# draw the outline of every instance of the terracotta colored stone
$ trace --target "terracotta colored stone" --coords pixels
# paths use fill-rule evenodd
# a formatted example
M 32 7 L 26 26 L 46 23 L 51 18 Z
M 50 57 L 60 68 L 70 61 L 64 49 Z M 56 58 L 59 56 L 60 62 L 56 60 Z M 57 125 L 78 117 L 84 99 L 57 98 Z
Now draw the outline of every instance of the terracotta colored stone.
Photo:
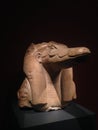
M 77 58 L 78 59 L 83 56 L 90 54 L 90 50 L 86 47 L 79 47 L 69 48 L 65 45 L 60 43 L 57 43 L 53 41 L 49 41 L 51 42 L 45 42 L 37 44 L 33 44 L 33 43 L 28 47 L 25 55 L 24 58 L 23 70 L 26 76 L 20 88 L 17 93 L 19 107 L 31 107 L 35 109 L 35 110 L 44 111 L 55 110 L 63 108 L 66 104 L 67 102 L 71 101 L 77 97 L 76 94 L 76 88 L 75 83 L 73 80 L 73 69 L 72 67 L 73 63 L 77 62 Z

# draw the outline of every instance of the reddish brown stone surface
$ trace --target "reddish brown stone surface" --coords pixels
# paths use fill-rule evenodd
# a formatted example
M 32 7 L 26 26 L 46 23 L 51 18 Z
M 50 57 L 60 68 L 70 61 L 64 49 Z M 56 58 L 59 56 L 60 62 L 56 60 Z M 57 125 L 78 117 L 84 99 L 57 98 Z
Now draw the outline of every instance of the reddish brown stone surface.
M 25 74 L 26 75 L 24 80 L 17 93 L 19 107 L 31 107 L 35 109 L 40 111 L 44 111 L 55 110 L 63 108 L 66 104 L 67 102 L 71 101 L 77 97 L 76 90 L 76 86 L 74 81 L 73 80 L 73 70 L 72 65 L 78 61 L 76 60 L 86 55 L 90 54 L 90 50 L 86 47 L 78 47 L 70 48 L 63 44 L 52 41 L 48 42 L 39 43 L 35 45 L 32 43 L 27 49 L 26 53 L 24 57 L 23 70 Z

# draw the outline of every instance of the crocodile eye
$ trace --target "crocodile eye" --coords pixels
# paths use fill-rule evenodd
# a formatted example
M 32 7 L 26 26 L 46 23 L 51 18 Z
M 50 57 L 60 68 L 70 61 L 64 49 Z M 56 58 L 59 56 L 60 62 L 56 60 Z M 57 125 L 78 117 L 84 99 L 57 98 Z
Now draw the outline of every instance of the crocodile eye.
M 52 45 L 51 47 L 50 45 L 50 49 L 58 49 L 56 47 Z

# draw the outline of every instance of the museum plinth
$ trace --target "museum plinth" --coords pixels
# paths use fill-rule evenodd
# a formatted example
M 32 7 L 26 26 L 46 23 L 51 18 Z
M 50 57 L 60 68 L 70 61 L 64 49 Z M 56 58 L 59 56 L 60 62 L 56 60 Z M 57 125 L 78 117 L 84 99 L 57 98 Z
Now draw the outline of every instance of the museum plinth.
M 21 129 L 34 130 L 39 129 L 44 130 L 42 129 L 47 130 L 55 129 L 58 130 L 96 130 L 96 117 L 95 113 L 92 112 L 87 109 L 76 103 L 73 102 L 71 103 L 63 109 L 55 111 L 43 112 L 35 112 L 34 110 L 30 109 L 20 109 L 17 104 L 13 104 L 12 111 L 13 114 L 12 119 L 11 127 L 14 129 L 17 128 Z

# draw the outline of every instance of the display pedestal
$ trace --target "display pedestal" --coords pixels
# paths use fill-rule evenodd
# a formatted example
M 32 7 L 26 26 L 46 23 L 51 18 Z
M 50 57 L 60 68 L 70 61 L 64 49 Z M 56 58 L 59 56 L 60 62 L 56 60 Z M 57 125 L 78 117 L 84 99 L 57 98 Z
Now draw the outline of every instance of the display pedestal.
M 32 109 L 28 110 L 24 109 L 25 110 L 20 109 L 17 104 L 14 104 L 13 107 L 13 116 L 14 114 L 12 121 L 12 128 L 21 128 L 29 130 L 34 130 L 39 129 L 44 130 L 42 129 L 49 130 L 53 129 L 58 130 L 96 130 L 95 117 L 95 113 L 92 112 L 81 106 L 80 105 L 73 102 L 68 105 L 68 106 L 63 109 L 55 111 L 45 112 L 36 112 L 33 110 Z

